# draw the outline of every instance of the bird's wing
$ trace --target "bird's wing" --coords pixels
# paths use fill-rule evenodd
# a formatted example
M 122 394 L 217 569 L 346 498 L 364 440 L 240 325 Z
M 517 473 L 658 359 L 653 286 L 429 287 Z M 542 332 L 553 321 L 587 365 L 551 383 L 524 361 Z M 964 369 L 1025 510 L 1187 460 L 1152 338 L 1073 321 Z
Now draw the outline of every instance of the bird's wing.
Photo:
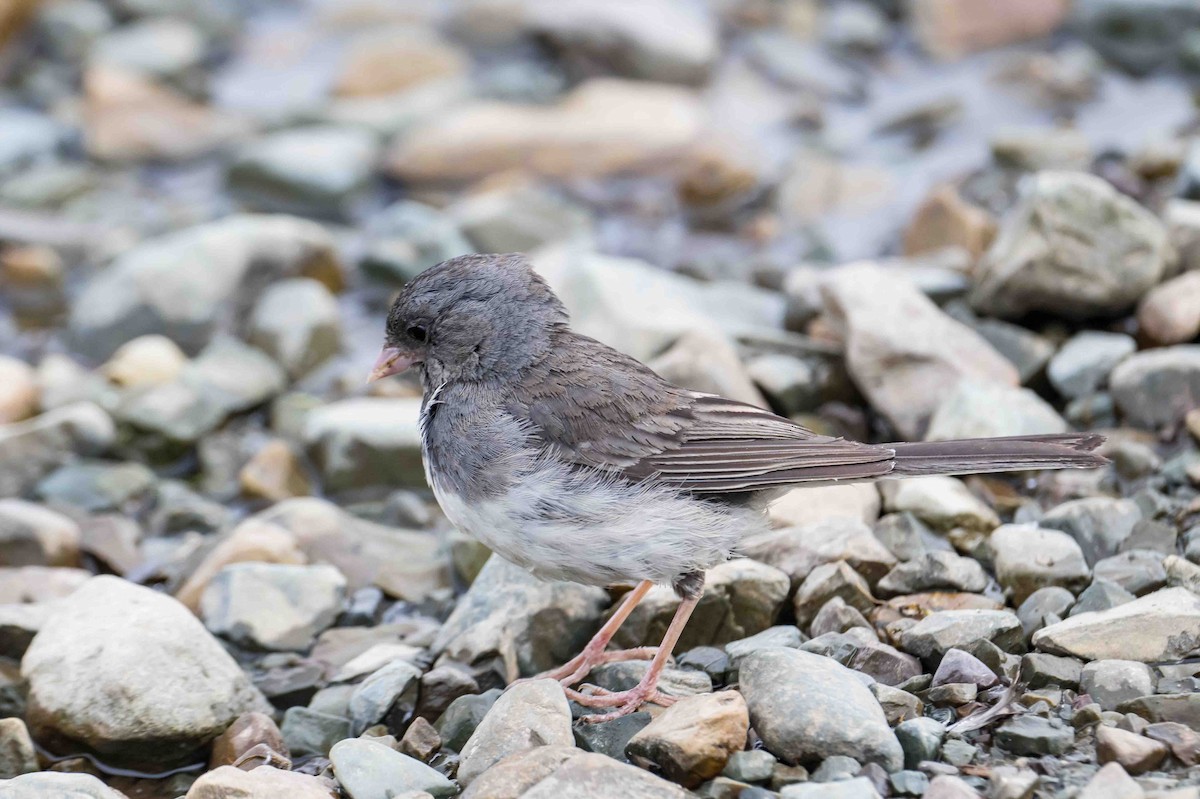
M 612 472 L 633 481 L 649 480 L 699 494 L 750 492 L 793 483 L 860 479 L 884 476 L 893 468 L 894 449 L 820 435 L 764 409 L 716 396 L 689 391 L 671 385 L 642 364 L 595 341 L 571 334 L 571 345 L 560 348 L 533 369 L 512 394 L 508 412 L 529 425 L 532 433 L 557 456 L 576 464 Z

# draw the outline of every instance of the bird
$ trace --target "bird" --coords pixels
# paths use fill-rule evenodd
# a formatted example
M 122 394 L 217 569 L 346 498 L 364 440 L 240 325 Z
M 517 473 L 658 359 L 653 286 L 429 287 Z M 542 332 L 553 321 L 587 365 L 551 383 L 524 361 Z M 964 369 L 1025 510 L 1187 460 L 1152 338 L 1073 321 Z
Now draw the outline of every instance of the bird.
M 426 479 L 447 519 L 502 557 L 541 578 L 601 586 L 634 585 L 578 656 L 541 676 L 559 680 L 568 697 L 591 711 L 586 721 L 610 721 L 650 703 L 666 706 L 675 700 L 658 690 L 658 679 L 703 591 L 705 571 L 737 555 L 740 540 L 768 529 L 763 510 L 767 501 L 791 487 L 925 475 L 949 475 L 1051 468 L 1094 468 L 1108 462 L 1094 451 L 1104 440 L 1098 434 L 1074 433 L 944 441 L 870 444 L 819 434 L 764 408 L 673 385 L 637 360 L 571 329 L 566 308 L 524 255 L 514 253 L 464 255 L 441 262 L 416 275 L 399 291 L 387 315 L 384 344 L 369 378 L 374 380 L 417 369 L 423 389 L 419 426 Z M 670 585 L 681 600 L 659 647 L 606 651 L 617 630 L 654 585 Z M 580 683 L 599 664 L 632 659 L 650 660 L 643 678 L 630 690 L 610 691 Z

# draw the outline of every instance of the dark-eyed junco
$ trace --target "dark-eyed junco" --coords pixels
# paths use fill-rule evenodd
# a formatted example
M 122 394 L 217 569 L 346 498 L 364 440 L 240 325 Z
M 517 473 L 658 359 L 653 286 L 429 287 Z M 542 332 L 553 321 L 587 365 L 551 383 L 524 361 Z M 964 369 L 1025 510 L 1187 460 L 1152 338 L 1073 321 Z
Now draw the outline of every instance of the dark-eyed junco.
M 656 690 L 658 677 L 703 590 L 705 570 L 731 557 L 743 537 L 764 529 L 763 500 L 780 487 L 900 476 L 1099 466 L 1105 459 L 1091 453 L 1103 438 L 1086 434 L 872 445 L 819 435 L 764 409 L 671 385 L 636 360 L 570 330 L 564 306 L 520 254 L 460 256 L 427 269 L 405 286 L 389 312 L 385 346 L 371 376 L 378 379 L 418 365 L 424 389 L 421 426 L 426 477 L 448 519 L 503 557 L 543 577 L 599 585 L 633 581 L 638 584 L 578 657 L 551 673 L 577 702 L 612 711 L 592 721 L 630 714 L 646 701 L 671 702 Z M 604 652 L 616 629 L 655 583 L 672 585 L 682 600 L 659 648 L 628 652 Z M 599 663 L 654 655 L 644 679 L 630 691 L 581 693 L 569 689 Z

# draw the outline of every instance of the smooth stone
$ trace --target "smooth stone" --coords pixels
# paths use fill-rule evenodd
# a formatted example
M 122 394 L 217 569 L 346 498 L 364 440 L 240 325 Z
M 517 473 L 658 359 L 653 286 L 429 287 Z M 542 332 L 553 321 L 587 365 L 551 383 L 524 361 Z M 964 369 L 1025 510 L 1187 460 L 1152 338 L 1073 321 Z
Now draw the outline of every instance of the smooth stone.
M 746 783 L 764 782 L 770 779 L 777 761 L 771 753 L 760 749 L 736 751 L 730 755 L 722 774 L 731 779 Z
M 1111 392 L 1116 403 L 1127 421 L 1135 426 L 1153 429 L 1176 423 L 1182 419 L 1187 408 L 1178 402 L 1177 397 L 1200 395 L 1200 345 L 1181 344 L 1137 353 L 1121 363 L 1113 371 L 1110 377 Z
M 536 674 L 562 664 L 577 654 L 599 623 L 608 596 L 599 588 L 564 582 L 548 582 L 537 579 L 523 569 L 497 557 L 492 557 L 440 630 L 431 648 L 439 657 L 439 663 L 452 662 L 475 666 L 493 660 L 505 662 L 511 656 L 518 673 L 508 677 Z
M 641 799 L 687 799 L 693 795 L 680 787 L 650 774 L 644 770 L 600 754 L 588 753 L 568 746 L 546 745 L 515 754 L 499 762 L 467 787 L 461 799 L 516 799 L 541 796 L 559 799 L 603 799 L 614 796 L 637 797 Z
M 1020 673 L 1023 680 L 1027 680 L 1030 688 L 1037 689 L 1049 686 L 1064 688 L 1075 688 L 1080 684 L 1082 663 L 1076 659 L 1040 653 L 1030 653 L 1022 656 Z
M 1150 667 L 1144 663 L 1136 661 L 1113 659 L 1101 659 L 1084 665 L 1081 673 L 1080 684 L 1081 691 L 1086 693 L 1105 710 L 1115 710 L 1124 703 L 1146 695 L 1154 693 L 1154 676 Z
M 995 740 L 998 745 L 1016 755 L 1034 756 L 1045 755 L 1061 755 L 1074 745 L 1074 731 L 1056 721 L 1029 715 L 1009 720 L 996 729 Z
M 786 523 L 794 516 L 785 509 L 771 515 L 783 524 L 780 529 L 749 535 L 741 543 L 740 552 L 786 572 L 796 588 L 819 566 L 844 561 L 870 583 L 876 582 L 897 564 L 896 557 L 877 539 L 864 521 L 846 516 L 833 515 L 826 519 L 791 525 Z M 873 502 L 877 510 L 879 500 L 876 494 Z M 782 499 L 788 501 L 790 493 Z
M 1089 581 L 1090 573 L 1082 550 L 1076 540 L 1066 533 L 1029 524 L 1007 524 L 995 529 L 987 541 L 997 579 L 1015 604 L 1020 604 L 1040 589 L 1056 586 L 1075 592 L 1081 590 Z
M 730 755 L 744 747 L 749 724 L 747 705 L 740 694 L 734 691 L 722 692 L 683 698 L 669 707 L 630 739 L 625 750 L 630 762 L 661 774 L 672 781 L 691 788 L 720 774 L 725 767 Z
M 937 531 L 947 531 L 953 528 L 964 528 L 971 531 L 990 532 L 999 526 L 999 518 L 994 511 L 970 492 L 962 481 L 952 477 L 931 476 L 897 480 L 886 480 L 879 483 L 885 509 L 889 512 L 910 512 Z
M 989 578 L 981 565 L 973 559 L 959 556 L 951 552 L 938 551 L 930 552 L 896 566 L 878 582 L 876 589 L 884 596 L 914 593 L 931 590 L 947 590 L 967 592 L 981 592 L 988 586 Z
M 58 605 L 58 611 L 45 623 L 22 660 L 22 675 L 29 683 L 29 721 L 38 736 L 79 741 L 113 761 L 141 765 L 171 765 L 187 759 L 223 731 L 242 713 L 269 709 L 264 699 L 251 685 L 245 673 L 183 605 L 155 591 L 109 576 L 93 578 Z
M 0 722 L 0 780 L 7 780 L 27 773 L 36 772 L 40 769 L 37 752 L 24 721 L 19 718 L 2 718 Z
M 495 702 L 463 746 L 457 780 L 464 786 L 468 786 L 489 768 L 509 756 L 540 746 L 572 746 L 574 740 L 571 728 L 571 713 L 561 687 L 555 680 L 540 679 L 512 686 Z
M 453 700 L 442 715 L 438 719 L 435 726 L 442 738 L 445 748 L 455 752 L 461 752 L 463 746 L 501 694 L 501 689 L 493 689 L 480 694 L 464 695 Z
M 1170 279 L 1150 290 L 1142 299 L 1138 306 L 1137 315 L 1140 331 L 1156 344 L 1163 345 L 1181 344 L 1194 340 L 1200 332 L 1200 272 L 1191 271 Z
M 219 328 L 231 328 L 252 306 L 266 280 L 298 276 L 313 277 L 336 289 L 341 284 L 340 270 L 330 235 L 316 222 L 283 216 L 238 215 L 146 240 L 118 257 L 111 265 L 89 281 L 73 306 L 69 327 L 76 346 L 90 357 L 105 358 L 127 341 L 146 334 L 164 334 L 188 352 L 198 352 Z
M 1119 551 L 1122 543 L 1130 536 L 1142 515 L 1136 504 L 1132 500 L 1103 497 L 1087 497 L 1065 502 L 1055 507 L 1045 514 L 1039 522 L 1039 526 L 1063 531 L 1075 539 L 1081 548 L 1089 566 L 1094 565 L 1097 561 L 1115 554 Z
M 758 651 L 746 658 L 740 668 L 740 689 L 747 702 L 752 723 L 768 750 L 785 762 L 796 763 L 842 754 L 881 764 L 890 771 L 901 768 L 904 753 L 889 727 L 879 703 L 853 673 L 830 659 L 796 650 L 771 648 Z
M 1030 594 L 1018 608 L 1017 612 L 1027 639 L 1035 632 L 1048 624 L 1057 622 L 1066 616 L 1075 601 L 1074 595 L 1068 589 L 1057 587 L 1048 587 L 1039 589 Z
M 1200 597 L 1181 587 L 1163 589 L 1106 611 L 1080 614 L 1038 631 L 1033 637 L 1034 646 L 1052 653 L 1074 656 L 1085 660 L 1124 659 L 1151 663 L 1183 657 L 1195 647 L 1200 638 Z
M 107 786 L 98 778 L 89 774 L 62 773 L 45 771 L 40 771 L 6 779 L 0 780 L 0 794 L 7 799 L 47 799 L 51 797 L 66 799 L 127 799 L 124 794 Z
M 184 799 L 227 799 L 232 796 L 247 799 L 269 799 L 273 797 L 286 796 L 290 799 L 330 799 L 334 786 L 322 778 L 263 765 L 247 771 L 231 766 L 224 766 L 204 774 L 192 784 Z
M 1109 375 L 1116 366 L 1136 351 L 1137 345 L 1133 338 L 1125 334 L 1090 330 L 1080 332 L 1067 341 L 1051 359 L 1047 369 L 1047 376 L 1058 393 L 1069 399 L 1079 398 L 1095 392 L 1107 383 Z
M 40 505 L 18 499 L 0 499 L 0 562 L 7 566 L 32 566 L 69 567 L 79 565 L 81 537 L 81 527 L 69 517 Z
M 401 659 L 389 663 L 373 673 L 355 687 L 348 706 L 352 734 L 359 734 L 375 724 L 393 720 L 397 723 L 389 726 L 401 726 L 405 719 L 415 710 L 422 673 L 420 668 Z
M 1131 549 L 1110 557 L 1097 561 L 1093 570 L 1094 579 L 1107 581 L 1117 585 L 1134 595 L 1141 595 L 1163 587 L 1168 582 L 1162 553 L 1148 550 Z
M 946 734 L 945 727 L 939 722 L 927 716 L 903 721 L 895 727 L 894 732 L 904 752 L 905 768 L 916 769 L 921 762 L 937 760 Z
M 388 799 L 403 791 L 423 791 L 434 797 L 451 797 L 458 792 L 457 786 L 439 772 L 415 759 L 393 749 L 387 745 L 366 738 L 341 740 L 330 749 L 329 756 L 337 781 L 352 799 Z
M 597 723 L 583 722 L 577 723 L 574 728 L 576 744 L 585 751 L 599 753 L 623 762 L 628 762 L 626 747 L 630 740 L 651 722 L 651 713 L 644 711 L 640 711 L 606 722 Z
M 1101 725 L 1096 728 L 1096 742 L 1097 760 L 1101 765 L 1117 761 L 1129 774 L 1139 774 L 1157 768 L 1168 755 L 1168 747 L 1164 744 L 1121 729 Z
M 338 401 L 311 411 L 307 416 L 303 434 L 306 445 L 324 476 L 328 488 L 335 491 L 372 485 L 407 486 L 425 486 L 419 427 L 420 401 L 416 399 L 353 398 Z
M 946 652 L 933 676 L 931 685 L 935 687 L 942 685 L 968 683 L 984 690 L 999 684 L 999 679 L 993 671 L 977 657 L 961 649 L 954 648 Z
M 906 438 L 920 437 L 942 396 L 964 379 L 1015 387 L 1019 381 L 1015 367 L 968 327 L 947 316 L 908 281 L 872 265 L 860 265 L 833 269 L 821 287 L 835 327 L 840 330 L 846 342 L 846 362 L 848 370 L 873 407 L 883 413 Z
M 233 641 L 265 649 L 302 650 L 311 646 L 317 634 L 334 622 L 342 607 L 346 584 L 345 578 L 335 567 L 326 565 L 311 566 L 255 563 L 236 563 L 223 568 L 206 589 L 201 601 L 201 615 L 210 631 Z
M 255 747 L 265 747 L 272 752 L 283 754 L 287 751 L 283 736 L 271 716 L 260 712 L 245 713 L 237 719 L 213 741 L 208 768 L 213 769 L 226 765 L 233 765 L 244 755 Z
M 1015 614 L 1009 611 L 973 609 L 939 611 L 930 614 L 902 633 L 900 637 L 901 647 L 906 651 L 927 661 L 937 661 L 949 650 L 955 648 L 966 648 L 978 641 L 989 641 L 1005 651 L 1013 650 L 1022 642 L 1023 630 Z
M 1106 580 L 1096 579 L 1086 589 L 1079 594 L 1068 615 L 1070 617 L 1082 614 L 1109 610 L 1116 607 L 1133 601 L 1137 597 L 1119 586 Z
M 998 235 L 980 265 L 970 299 L 975 308 L 984 314 L 1013 318 L 1038 310 L 1073 319 L 1116 315 L 1132 307 L 1144 292 L 1160 281 L 1165 271 L 1168 245 L 1165 226 L 1146 209 L 1098 177 L 1083 173 L 1044 171 L 1031 176 L 1015 210 L 1002 221 Z
M 116 442 L 116 428 L 109 414 L 91 401 L 69 402 L 30 419 L 0 426 L 0 496 L 22 496 L 44 477 L 79 456 L 95 456 L 104 453 Z
M 341 344 L 340 311 L 335 297 L 321 282 L 308 278 L 295 278 L 275 283 L 265 291 L 255 306 L 248 321 L 246 340 L 265 351 L 283 367 L 294 380 L 312 371 L 339 351 Z
M 1145 794 L 1140 785 L 1132 779 L 1119 763 L 1111 762 L 1099 769 L 1078 793 L 1079 799 L 1143 799 Z
M 1069 430 L 1067 423 L 1054 408 L 1030 389 L 966 380 L 961 380 L 939 404 L 930 419 L 925 439 L 930 441 L 969 438 L 1016 436 L 1064 433 Z
M 326 713 L 306 707 L 292 707 L 285 710 L 281 731 L 288 748 L 293 756 L 312 755 L 327 756 L 334 744 L 350 736 L 350 721 L 343 716 Z
M 0 356 L 0 424 L 7 424 L 21 421 L 35 415 L 40 403 L 40 392 L 34 369 L 22 360 L 6 356 Z M 0 281 L 6 282 L 0 274 Z

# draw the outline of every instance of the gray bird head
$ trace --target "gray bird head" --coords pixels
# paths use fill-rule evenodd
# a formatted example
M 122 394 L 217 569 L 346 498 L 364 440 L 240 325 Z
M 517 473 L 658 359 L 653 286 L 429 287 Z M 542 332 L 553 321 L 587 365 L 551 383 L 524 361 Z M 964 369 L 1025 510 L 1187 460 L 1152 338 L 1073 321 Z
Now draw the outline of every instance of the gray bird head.
M 449 379 L 478 380 L 502 379 L 516 374 L 548 349 L 554 330 L 566 326 L 568 318 L 564 306 L 521 254 L 486 254 L 455 257 L 429 268 L 409 282 L 396 299 L 388 315 L 385 344 L 370 379 L 398 373 L 420 363 L 428 379 L 435 384 Z

